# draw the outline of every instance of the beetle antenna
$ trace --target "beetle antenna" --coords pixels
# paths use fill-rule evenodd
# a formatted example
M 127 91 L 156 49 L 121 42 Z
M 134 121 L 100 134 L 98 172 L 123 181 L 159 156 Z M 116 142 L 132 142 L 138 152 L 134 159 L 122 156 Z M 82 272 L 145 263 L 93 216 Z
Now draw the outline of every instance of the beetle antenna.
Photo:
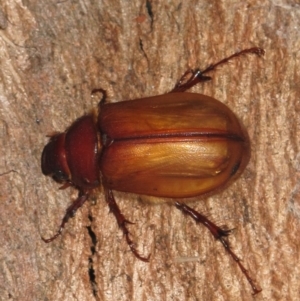
M 232 251 L 228 242 L 228 241 L 224 238 L 230 234 L 231 230 L 223 230 L 211 221 L 206 217 L 185 204 L 182 204 L 178 202 L 175 202 L 175 207 L 184 213 L 184 214 L 188 215 L 194 219 L 197 223 L 201 223 L 208 228 L 214 237 L 221 242 L 225 249 L 230 255 L 233 259 L 238 265 L 244 275 L 251 286 L 253 291 L 253 295 L 257 294 L 263 290 L 260 287 L 256 285 L 255 280 L 251 278 L 247 269 L 242 265 L 241 261 L 236 254 Z
M 115 200 L 112 190 L 106 190 L 105 193 L 105 197 L 107 202 L 109 206 L 110 211 L 113 213 L 116 219 L 119 226 L 123 232 L 124 236 L 125 234 L 126 241 L 132 252 L 137 258 L 145 262 L 149 262 L 150 255 L 147 256 L 149 257 L 142 257 L 138 252 L 133 242 L 130 237 L 130 233 L 126 226 L 126 224 L 133 224 L 133 223 L 127 220 L 121 212 L 120 209 Z
M 85 203 L 89 196 L 88 192 L 84 192 L 80 191 L 77 199 L 68 207 L 64 216 L 62 220 L 61 224 L 57 233 L 50 238 L 46 239 L 43 237 L 41 237 L 44 242 L 47 243 L 51 242 L 54 240 L 60 235 L 62 231 L 69 219 L 73 217 L 78 209 Z

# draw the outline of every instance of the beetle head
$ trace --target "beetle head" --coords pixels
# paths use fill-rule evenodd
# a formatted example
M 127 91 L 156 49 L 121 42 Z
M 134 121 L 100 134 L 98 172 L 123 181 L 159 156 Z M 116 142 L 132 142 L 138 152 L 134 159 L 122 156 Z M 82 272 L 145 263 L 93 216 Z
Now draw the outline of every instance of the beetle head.
M 55 135 L 51 137 L 49 142 L 44 148 L 42 153 L 41 164 L 43 174 L 47 176 L 51 176 L 57 183 L 62 183 L 70 181 L 70 171 L 67 163 L 65 151 L 65 133 L 61 133 Z
M 100 184 L 98 163 L 99 157 L 98 134 L 94 119 L 95 119 L 93 114 L 89 114 L 83 116 L 75 121 L 64 133 L 60 133 L 52 136 L 43 151 L 41 161 L 43 175 L 50 175 L 57 183 L 66 183 L 70 185 L 62 187 L 67 187 L 71 185 L 77 187 L 80 191 L 84 191 L 95 188 Z

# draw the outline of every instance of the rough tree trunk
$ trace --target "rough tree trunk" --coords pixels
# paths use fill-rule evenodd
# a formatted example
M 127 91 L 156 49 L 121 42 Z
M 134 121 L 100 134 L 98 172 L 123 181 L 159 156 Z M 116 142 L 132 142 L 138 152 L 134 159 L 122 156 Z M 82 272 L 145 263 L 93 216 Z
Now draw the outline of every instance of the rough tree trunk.
M 0 251 L 0 300 L 53 300 L 57 301 L 82 300 L 252 300 L 251 289 L 237 266 L 206 230 L 181 214 L 176 208 L 168 205 L 150 205 L 138 196 L 116 193 L 116 198 L 126 217 L 136 223 L 129 228 L 141 254 L 152 254 L 149 264 L 139 261 L 130 252 L 100 192 L 80 210 L 67 225 L 63 235 L 51 244 L 45 244 L 39 236 L 50 236 L 57 228 L 66 207 L 76 196 L 75 190 L 69 189 L 60 192 L 56 183 L 41 174 L 40 155 L 49 133 L 63 130 L 76 118 L 87 112 L 97 104 L 98 100 L 91 97 L 91 90 L 101 87 L 107 91 L 111 102 L 167 93 L 187 68 L 203 67 L 240 49 L 258 46 L 267 50 L 263 60 L 254 56 L 238 59 L 212 73 L 213 80 L 197 87 L 193 91 L 215 97 L 228 105 L 239 117 L 248 130 L 251 141 L 252 157 L 247 169 L 239 180 L 221 194 L 190 204 L 196 209 L 207 214 L 220 225 L 225 224 L 235 229 L 229 238 L 231 245 L 260 284 L 263 290 L 255 300 L 297 300 L 300 294 L 299 283 L 300 170 L 299 135 L 300 86 L 299 53 L 300 11 L 298 1 L 237 0 L 205 1 L 192 0 L 184 1 L 126 0 L 38 1 L 2 0 L 0 4 L 0 112 L 1 116 L 0 207 L 1 240 Z M 97 244 L 93 244 L 91 232 L 95 234 Z

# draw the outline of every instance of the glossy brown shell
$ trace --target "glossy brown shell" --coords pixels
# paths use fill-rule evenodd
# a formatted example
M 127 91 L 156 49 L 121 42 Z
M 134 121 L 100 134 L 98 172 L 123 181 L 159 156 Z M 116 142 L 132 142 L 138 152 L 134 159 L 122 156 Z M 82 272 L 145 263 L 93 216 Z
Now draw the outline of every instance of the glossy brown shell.
M 99 112 L 98 127 L 103 137 L 104 144 L 101 155 L 99 168 L 101 172 L 102 182 L 104 188 L 153 196 L 178 198 L 191 197 L 213 192 L 224 187 L 237 177 L 241 173 L 248 162 L 249 156 L 249 142 L 246 134 L 233 112 L 226 106 L 215 99 L 201 94 L 185 93 L 171 93 L 158 96 L 102 105 Z

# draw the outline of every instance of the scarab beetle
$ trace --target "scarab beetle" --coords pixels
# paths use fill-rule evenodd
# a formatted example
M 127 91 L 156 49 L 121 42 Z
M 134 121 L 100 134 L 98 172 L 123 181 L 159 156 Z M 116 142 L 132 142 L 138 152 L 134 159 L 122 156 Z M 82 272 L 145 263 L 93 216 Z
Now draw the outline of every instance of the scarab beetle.
M 106 200 L 124 234 L 129 247 L 136 257 L 147 262 L 150 257 L 144 257 L 139 254 L 130 238 L 126 219 L 121 212 L 114 198 L 113 190 L 160 197 L 179 199 L 214 193 L 227 186 L 241 174 L 249 160 L 249 142 L 247 134 L 233 112 L 226 106 L 217 100 L 205 95 L 184 92 L 198 83 L 210 80 L 205 74 L 231 59 L 244 54 L 253 53 L 259 55 L 264 55 L 264 50 L 257 48 L 249 48 L 236 53 L 203 70 L 187 71 L 171 92 L 163 95 L 114 103 L 105 103 L 106 92 L 100 89 L 104 99 L 99 103 L 98 108 L 76 120 L 65 132 L 53 135 L 43 151 L 41 161 L 43 175 L 51 175 L 55 181 L 63 184 L 62 189 L 72 186 L 79 190 L 79 196 L 68 208 L 57 233 L 52 238 L 42 240 L 49 242 L 55 239 L 61 232 L 67 222 L 84 203 L 94 189 L 102 185 Z M 226 250 L 237 263 L 251 285 L 254 294 L 261 291 L 229 246 L 226 237 L 230 231 L 221 229 L 203 215 L 178 200 L 173 203 L 182 212 L 208 228 L 216 239 L 220 240 Z

